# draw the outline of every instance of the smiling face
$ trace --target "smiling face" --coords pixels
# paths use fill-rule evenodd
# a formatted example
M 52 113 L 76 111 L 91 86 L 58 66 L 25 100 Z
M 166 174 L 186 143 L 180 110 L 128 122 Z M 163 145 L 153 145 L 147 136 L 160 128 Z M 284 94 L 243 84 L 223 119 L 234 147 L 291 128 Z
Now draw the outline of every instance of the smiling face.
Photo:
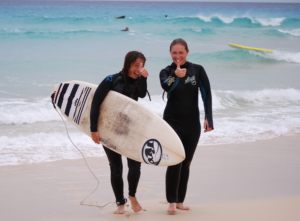
M 173 62 L 176 64 L 179 62 L 180 65 L 182 65 L 186 62 L 186 58 L 189 52 L 186 49 L 184 45 L 180 44 L 176 44 L 172 46 L 170 52 Z
M 141 58 L 137 58 L 135 62 L 131 63 L 130 68 L 128 70 L 128 77 L 135 79 L 137 79 L 138 78 L 140 69 L 144 67 L 144 60 Z

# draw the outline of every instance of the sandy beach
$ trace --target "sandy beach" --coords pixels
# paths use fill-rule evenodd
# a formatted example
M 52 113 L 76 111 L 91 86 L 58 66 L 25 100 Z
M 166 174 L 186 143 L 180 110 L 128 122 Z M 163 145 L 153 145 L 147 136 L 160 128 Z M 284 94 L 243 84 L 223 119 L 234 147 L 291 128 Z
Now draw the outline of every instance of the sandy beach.
M 86 166 L 83 159 L 58 161 L 54 162 L 0 167 L 1 181 L 0 220 L 7 221 L 28 220 L 32 221 L 37 220 L 118 220 L 122 219 L 139 220 L 200 220 L 204 221 L 225 220 L 265 220 L 299 220 L 300 214 L 300 163 L 299 159 L 300 153 L 300 135 L 288 136 L 248 143 L 220 145 L 214 146 L 199 146 L 192 163 L 188 191 L 185 203 L 192 207 L 191 211 L 178 211 L 175 215 L 171 215 L 166 212 L 168 204 L 165 199 L 165 188 L 164 183 L 165 167 L 156 167 L 143 164 L 141 179 L 139 185 L 137 196 L 143 208 L 141 212 L 135 213 L 131 210 L 130 205 L 126 206 L 126 213 L 122 215 L 114 215 L 113 212 L 116 206 L 113 202 L 114 198 L 109 179 L 109 169 L 106 157 L 87 159 L 88 164 L 99 180 L 99 188 L 83 202 L 87 204 L 101 206 L 110 203 L 102 209 L 97 207 L 80 205 L 81 201 L 96 188 L 97 182 Z M 128 172 L 124 162 L 124 175 Z M 125 188 L 127 191 L 127 185 L 125 181 Z

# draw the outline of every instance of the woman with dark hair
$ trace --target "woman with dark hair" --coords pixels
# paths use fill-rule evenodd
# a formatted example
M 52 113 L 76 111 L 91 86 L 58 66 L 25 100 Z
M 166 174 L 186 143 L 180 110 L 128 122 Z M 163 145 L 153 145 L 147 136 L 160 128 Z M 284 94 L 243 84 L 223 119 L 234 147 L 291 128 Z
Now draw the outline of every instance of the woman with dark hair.
M 174 130 L 182 141 L 185 151 L 186 157 L 184 161 L 179 164 L 172 166 L 168 166 L 166 174 L 166 196 L 169 203 L 168 212 L 174 213 L 177 209 L 188 210 L 191 208 L 183 204 L 185 198 L 189 176 L 189 168 L 195 151 L 200 137 L 201 129 L 199 117 L 198 99 L 199 89 L 201 92 L 202 98 L 204 105 L 205 116 L 204 121 L 204 133 L 213 130 L 212 105 L 212 98 L 209 80 L 203 67 L 200 65 L 189 62 L 186 59 L 189 52 L 188 45 L 183 39 L 179 38 L 174 40 L 170 46 L 170 52 L 173 62 L 171 65 L 160 71 L 160 80 L 162 88 L 167 92 L 168 98 L 167 104 L 164 113 L 163 118 Z
M 106 96 L 110 90 L 116 91 L 137 101 L 138 97 L 145 98 L 147 91 L 147 81 L 148 73 L 144 66 L 146 59 L 142 53 L 135 51 L 131 51 L 126 54 L 122 71 L 113 75 L 107 76 L 100 84 L 96 90 L 92 103 L 90 115 L 90 126 L 92 138 L 95 143 L 100 144 L 100 135 L 98 131 L 97 125 L 99 114 L 100 106 Z M 121 155 L 104 146 L 103 147 L 108 158 L 111 172 L 111 183 L 116 200 L 117 210 L 113 213 L 118 214 L 124 214 L 124 206 L 127 201 L 124 197 L 123 188 L 123 180 L 122 176 L 123 168 Z M 136 212 L 142 211 L 142 208 L 137 200 L 135 196 L 140 176 L 141 163 L 128 158 L 127 159 L 128 166 L 129 168 L 128 173 L 129 197 L 132 205 L 132 209 Z

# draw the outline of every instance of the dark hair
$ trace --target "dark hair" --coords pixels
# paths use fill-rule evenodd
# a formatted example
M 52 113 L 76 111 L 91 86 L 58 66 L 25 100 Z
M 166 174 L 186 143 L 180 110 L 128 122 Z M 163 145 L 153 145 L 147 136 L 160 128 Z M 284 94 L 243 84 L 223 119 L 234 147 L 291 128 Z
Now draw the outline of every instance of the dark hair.
M 186 42 L 186 41 L 181 38 L 176 38 L 178 39 L 173 40 L 171 44 L 170 45 L 170 52 L 172 48 L 172 47 L 177 44 L 180 44 L 184 46 L 186 51 L 189 52 L 188 46 Z
M 146 60 L 145 56 L 140 52 L 136 51 L 131 51 L 126 54 L 122 71 L 124 82 L 124 94 L 128 94 L 130 89 L 128 86 L 128 71 L 133 63 L 139 58 L 143 60 L 143 61 L 145 65 Z M 139 78 L 135 79 L 133 84 L 130 97 L 134 99 L 138 98 L 137 97 L 136 90 L 139 82 Z

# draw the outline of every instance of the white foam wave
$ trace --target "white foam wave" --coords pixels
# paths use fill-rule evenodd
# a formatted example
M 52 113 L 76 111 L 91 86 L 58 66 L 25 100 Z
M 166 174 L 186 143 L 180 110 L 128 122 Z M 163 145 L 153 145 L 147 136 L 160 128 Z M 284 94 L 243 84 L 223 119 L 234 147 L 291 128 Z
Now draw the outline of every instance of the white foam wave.
M 213 105 L 214 125 L 215 131 L 208 133 L 202 133 L 200 143 L 210 145 L 233 143 L 247 142 L 284 135 L 291 135 L 300 133 L 300 89 L 288 88 L 290 89 L 268 89 L 253 91 L 230 91 L 212 90 Z M 82 157 L 69 140 L 65 132 L 65 128 L 58 115 L 52 109 L 52 105 L 44 104 L 50 110 L 43 110 L 41 115 L 44 116 L 44 113 L 54 113 L 56 121 L 50 120 L 46 122 L 38 116 L 32 121 L 45 123 L 36 123 L 20 125 L 2 125 L 0 132 L 0 166 L 54 161 L 64 159 L 76 159 Z M 69 131 L 72 140 L 87 157 L 102 156 L 104 153 L 101 146 L 94 144 L 89 137 L 82 133 L 70 124 Z M 153 95 L 151 103 L 148 99 L 141 99 L 138 101 L 162 117 L 166 102 L 163 101 L 161 95 Z M 19 112 L 14 115 L 21 114 L 23 105 L 37 107 L 41 101 L 29 105 L 27 100 L 14 100 L 14 104 Z M 199 95 L 199 102 L 201 122 L 203 122 L 204 112 L 201 98 Z M 1 101 L 0 107 L 13 104 L 11 100 Z M 45 98 L 44 103 L 49 102 Z M 28 116 L 29 108 L 26 112 Z M 19 121 L 25 122 L 25 119 Z M 35 112 L 37 116 L 39 112 Z M 12 118 L 10 121 L 14 122 Z
M 51 103 L 50 98 L 44 98 L 42 99 L 38 99 L 31 101 L 23 99 L 0 99 L 0 124 L 21 124 L 28 123 L 45 122 L 59 120 L 58 116 Z
M 206 22 L 211 22 L 212 20 L 212 16 L 205 16 L 200 14 L 195 17 L 197 17 L 201 20 L 205 21 Z
M 296 102 L 300 102 L 300 90 L 292 88 L 286 89 L 266 89 L 254 91 L 247 90 L 245 91 L 230 91 L 212 90 L 213 111 L 221 111 L 229 108 L 236 107 L 253 106 L 253 105 L 258 106 L 269 105 L 280 106 L 283 104 L 288 104 Z M 149 101 L 148 98 L 140 99 L 139 102 L 153 111 L 157 114 L 162 117 L 163 113 L 166 103 L 167 99 L 166 94 L 163 102 L 161 95 L 152 95 L 151 97 L 152 101 Z M 203 103 L 200 95 L 199 97 L 199 104 L 200 110 L 203 110 Z
M 292 116 L 284 115 L 287 113 L 283 113 L 283 117 L 278 117 L 276 113 L 271 114 L 267 117 L 262 113 L 257 113 L 240 116 L 231 116 L 219 118 L 213 122 L 215 128 L 213 132 L 202 134 L 200 139 L 199 144 L 212 145 L 234 143 L 252 142 L 257 140 L 268 139 L 280 136 L 291 136 L 300 133 L 300 119 L 296 116 Z
M 151 100 L 150 102 L 148 98 L 140 99 L 139 98 L 139 102 L 157 114 L 161 117 L 163 117 L 163 113 L 166 105 L 167 100 L 167 96 L 165 93 L 164 100 L 162 99 L 162 95 L 153 95 L 151 96 Z M 217 110 L 225 109 L 226 107 L 223 106 L 221 99 L 215 92 L 216 91 L 212 90 L 213 108 L 214 111 Z M 203 104 L 201 96 L 199 96 L 199 107 L 202 112 L 203 110 Z
M 229 17 L 224 16 L 220 15 L 216 15 L 213 17 L 215 17 L 221 20 L 223 23 L 228 24 L 232 23 L 236 18 L 235 16 Z
M 218 14 L 214 14 L 209 16 L 205 16 L 201 14 L 199 14 L 195 17 L 197 17 L 201 20 L 205 21 L 206 22 L 212 22 L 212 19 L 216 18 L 222 21 L 223 23 L 228 24 L 229 24 L 233 22 L 235 18 L 238 18 L 235 16 L 231 16 L 229 17 Z
M 263 26 L 280 26 L 281 24 L 285 19 L 284 17 L 280 18 L 250 18 L 253 23 L 258 23 L 262 25 Z
M 271 104 L 276 106 L 285 103 L 300 102 L 300 91 L 292 88 L 288 89 L 267 89 L 256 91 L 226 91 L 212 90 L 213 108 L 214 111 L 219 111 L 233 107 L 239 107 L 245 105 L 267 105 Z M 0 125 L 12 125 L 31 124 L 43 122 L 57 122 L 61 120 L 51 103 L 50 98 L 45 98 L 41 99 L 30 100 L 22 99 L 0 99 Z M 157 114 L 162 117 L 164 109 L 166 104 L 167 98 L 165 93 L 165 100 L 164 102 L 161 95 L 151 95 L 152 102 L 147 98 L 139 99 L 139 102 Z M 199 106 L 200 110 L 203 110 L 203 105 L 201 97 L 199 95 Z
M 284 30 L 278 29 L 279 32 L 292 35 L 292 36 L 296 36 L 299 37 L 300 35 L 300 29 L 288 30 Z
M 254 91 L 228 91 L 212 90 L 214 122 L 215 131 L 209 133 L 202 133 L 200 143 L 210 145 L 232 143 L 249 142 L 262 139 L 268 139 L 283 135 L 290 135 L 300 133 L 300 118 L 298 117 L 300 113 L 300 90 L 290 88 L 286 89 L 266 89 Z M 140 102 L 161 116 L 166 103 L 162 101 L 161 96 L 152 96 L 152 103 L 146 99 L 142 99 Z M 199 102 L 201 121 L 203 122 L 204 113 L 201 97 L 199 97 Z
M 0 136 L 0 166 L 9 165 L 36 163 L 55 161 L 63 159 L 78 159 L 82 157 L 78 150 L 73 146 L 65 133 L 53 132 L 55 133 L 34 133 L 27 135 L 19 135 L 11 137 L 7 136 Z M 69 135 L 74 143 L 86 157 L 100 157 L 104 155 L 104 151 L 101 145 L 97 145 L 92 142 L 91 138 L 86 135 L 82 133 L 77 132 Z
M 190 29 L 193 31 L 199 33 L 203 32 L 204 31 L 200 28 L 201 29 L 198 28 L 196 29 Z
M 249 53 L 260 56 L 261 57 L 269 59 L 272 59 L 280 61 L 284 61 L 294 63 L 300 63 L 300 53 L 289 52 L 281 51 L 275 51 L 271 53 L 263 52 L 249 51 Z
M 166 104 L 166 96 L 165 99 L 164 97 L 165 101 L 163 100 L 161 95 L 151 95 L 151 101 L 146 97 L 143 99 L 139 99 L 139 102 L 157 114 L 161 117 L 163 116 L 163 112 Z
M 218 19 L 222 21 L 223 23 L 228 24 L 232 23 L 233 22 L 237 19 L 247 19 L 251 20 L 252 23 L 255 24 L 259 23 L 260 24 L 263 26 L 280 26 L 282 22 L 286 19 L 285 17 L 277 18 L 254 18 L 248 15 L 238 16 L 226 16 L 219 14 L 214 14 L 207 16 L 200 14 L 199 14 L 195 17 L 197 17 L 201 20 L 205 21 L 206 22 L 212 22 L 214 18 L 215 19 Z
M 300 91 L 292 88 L 287 89 L 266 89 L 255 91 L 221 91 L 217 90 L 215 91 L 216 95 L 213 101 L 218 100 L 220 107 L 238 107 L 246 105 L 253 105 L 260 106 L 273 104 L 274 105 L 279 105 L 296 102 L 300 102 Z
M 200 143 L 205 144 L 212 144 L 233 143 L 248 142 L 263 139 L 267 139 L 283 135 L 291 135 L 300 133 L 300 90 L 290 88 L 288 89 L 267 89 L 255 91 L 215 91 L 216 96 L 219 100 L 220 104 L 225 109 L 214 110 L 214 123 L 215 129 L 213 133 L 204 134 L 200 140 Z

